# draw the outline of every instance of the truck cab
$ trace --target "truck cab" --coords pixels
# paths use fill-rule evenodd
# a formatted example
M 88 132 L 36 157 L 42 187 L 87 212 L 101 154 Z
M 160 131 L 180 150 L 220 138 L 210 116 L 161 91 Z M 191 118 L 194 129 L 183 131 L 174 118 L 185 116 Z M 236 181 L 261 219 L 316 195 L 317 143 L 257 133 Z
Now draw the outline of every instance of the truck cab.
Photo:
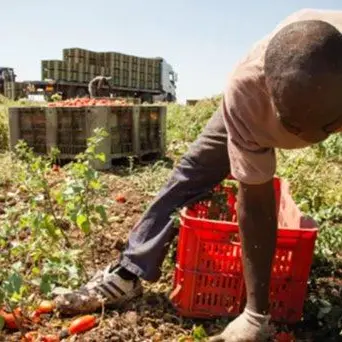
M 173 70 L 172 66 L 169 64 L 163 59 L 162 62 L 162 78 L 161 80 L 162 90 L 164 94 L 164 99 L 170 102 L 172 102 L 176 100 L 176 82 L 178 81 L 178 77 L 177 73 Z
M 14 74 L 14 70 L 13 68 L 5 67 L 0 67 L 0 94 L 4 95 L 4 89 L 5 91 L 4 85 L 5 87 L 5 82 L 15 82 L 16 75 Z

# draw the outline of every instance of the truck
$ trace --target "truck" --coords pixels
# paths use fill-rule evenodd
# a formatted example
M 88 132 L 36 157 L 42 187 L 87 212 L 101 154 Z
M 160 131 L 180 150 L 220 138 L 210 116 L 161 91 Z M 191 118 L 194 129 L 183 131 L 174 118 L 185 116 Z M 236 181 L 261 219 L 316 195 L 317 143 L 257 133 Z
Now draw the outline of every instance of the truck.
M 41 80 L 35 81 L 26 81 L 22 82 L 22 88 L 26 97 L 42 96 L 46 99 L 49 100 L 53 94 L 59 94 L 65 99 L 89 96 L 88 85 L 91 80 L 96 76 L 112 77 L 109 82 L 113 96 L 120 97 L 130 97 L 139 98 L 144 102 L 152 103 L 158 101 L 163 101 L 172 102 L 176 101 L 176 83 L 178 80 L 178 76 L 169 63 L 164 59 L 160 57 L 150 58 L 141 57 L 114 52 L 96 52 L 79 48 L 68 48 L 62 50 L 63 60 L 41 60 Z M 11 88 L 16 88 L 13 84 Z M 9 82 L 15 82 L 13 79 Z
M 15 97 L 15 95 L 13 94 L 9 94 L 7 91 L 8 88 L 5 86 L 9 83 L 15 83 L 15 80 L 16 76 L 14 72 L 14 69 L 9 67 L 0 67 L 0 94 L 10 97 Z M 10 95 L 12 96 L 7 96 Z

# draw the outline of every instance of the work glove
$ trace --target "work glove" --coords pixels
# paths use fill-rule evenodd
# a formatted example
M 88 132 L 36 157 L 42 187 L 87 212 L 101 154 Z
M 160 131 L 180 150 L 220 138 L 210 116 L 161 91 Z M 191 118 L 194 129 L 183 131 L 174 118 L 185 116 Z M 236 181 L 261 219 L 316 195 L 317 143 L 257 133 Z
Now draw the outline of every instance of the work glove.
M 258 342 L 269 341 L 271 337 L 272 333 L 270 328 L 269 323 L 270 316 L 258 314 L 246 308 L 243 313 L 229 324 L 222 333 L 216 336 L 209 338 L 209 342 Z

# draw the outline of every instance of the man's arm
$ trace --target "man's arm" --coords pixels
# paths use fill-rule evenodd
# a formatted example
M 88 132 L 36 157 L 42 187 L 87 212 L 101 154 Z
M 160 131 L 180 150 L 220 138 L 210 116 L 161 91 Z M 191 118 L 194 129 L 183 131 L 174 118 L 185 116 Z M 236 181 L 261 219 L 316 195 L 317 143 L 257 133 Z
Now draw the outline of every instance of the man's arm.
M 238 197 L 238 218 L 242 243 L 243 254 L 244 274 L 247 291 L 247 308 L 257 313 L 264 314 L 268 314 L 268 302 L 270 279 L 270 275 L 276 243 L 277 226 L 276 207 L 273 180 L 257 185 L 248 185 L 240 182 Z

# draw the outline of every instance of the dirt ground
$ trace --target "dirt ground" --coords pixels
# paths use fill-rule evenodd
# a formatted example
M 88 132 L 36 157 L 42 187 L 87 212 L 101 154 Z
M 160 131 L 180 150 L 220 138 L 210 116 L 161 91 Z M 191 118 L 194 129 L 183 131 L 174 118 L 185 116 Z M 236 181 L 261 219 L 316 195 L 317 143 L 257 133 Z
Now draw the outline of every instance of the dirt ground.
M 193 324 L 202 324 L 208 335 L 217 334 L 227 323 L 228 319 L 208 320 L 196 320 L 184 319 L 178 316 L 168 299 L 169 294 L 172 288 L 173 271 L 165 264 L 162 278 L 154 284 L 144 283 L 145 290 L 144 295 L 118 311 L 112 310 L 106 310 L 98 326 L 79 336 L 70 337 L 64 341 L 120 341 L 124 342 L 134 341 L 138 342 L 149 341 L 179 341 L 180 337 L 190 336 Z M 109 218 L 111 222 L 109 227 L 94 236 L 94 260 L 89 259 L 88 269 L 94 271 L 105 266 L 118 258 L 121 245 L 126 241 L 128 233 L 141 214 L 152 197 L 138 190 L 134 184 L 127 178 L 113 176 L 109 173 L 106 178 L 110 188 L 110 197 L 114 198 L 119 193 L 123 194 L 127 199 L 126 203 L 114 203 L 110 209 Z M 320 335 L 324 327 L 318 325 L 317 319 L 308 312 L 306 316 L 308 320 L 290 328 L 295 329 L 297 337 L 296 341 L 339 341 L 338 335 L 329 337 L 327 334 L 322 340 Z M 335 299 L 336 305 L 342 307 L 341 294 L 342 284 L 340 280 L 326 277 L 321 279 L 329 283 L 320 285 L 319 280 L 310 285 L 313 293 L 329 292 Z M 61 326 L 69 320 L 56 318 L 50 321 L 49 334 Z M 20 341 L 19 333 L 13 334 L 3 334 L 0 341 Z

